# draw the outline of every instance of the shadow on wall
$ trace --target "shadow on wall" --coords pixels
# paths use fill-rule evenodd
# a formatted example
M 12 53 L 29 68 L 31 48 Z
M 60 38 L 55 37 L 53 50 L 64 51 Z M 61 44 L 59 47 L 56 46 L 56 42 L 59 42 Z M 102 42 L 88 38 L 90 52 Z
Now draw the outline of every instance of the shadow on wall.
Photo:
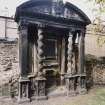
M 88 53 L 85 57 L 86 72 L 87 76 L 87 88 L 89 89 L 94 85 L 105 85 L 105 56 L 101 57 L 97 57 L 93 55 L 89 54 Z

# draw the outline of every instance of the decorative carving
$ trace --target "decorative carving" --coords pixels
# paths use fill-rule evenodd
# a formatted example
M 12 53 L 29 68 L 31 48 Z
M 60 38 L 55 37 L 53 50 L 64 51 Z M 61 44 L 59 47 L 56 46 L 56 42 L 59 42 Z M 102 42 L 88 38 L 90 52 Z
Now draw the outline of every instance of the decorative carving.
M 44 80 L 41 80 L 37 78 L 37 80 L 35 82 L 36 86 L 35 84 L 36 88 L 36 96 L 40 98 L 40 97 L 44 96 L 44 98 L 46 94 L 45 93 L 45 78 L 42 79 Z
M 44 14 L 42 13 L 47 14 L 51 14 L 51 6 L 45 5 L 40 5 L 35 7 L 29 8 L 26 10 L 30 12 L 31 11 L 35 13 L 37 11 L 39 13 L 40 13 Z
M 20 20 L 18 25 L 19 25 L 18 29 L 21 33 L 21 30 L 27 30 L 27 28 L 29 24 L 27 20 L 26 19 L 21 19 L 23 20 Z M 25 32 L 25 34 L 26 34 L 26 33 Z
M 38 43 L 37 41 L 38 45 L 38 63 L 39 61 L 38 65 L 38 69 L 39 69 L 38 73 L 40 76 L 41 71 L 42 73 L 43 65 L 43 44 L 44 46 L 43 41 L 43 37 L 44 39 L 43 34 L 43 30 L 42 29 L 38 29 Z
M 27 97 L 27 86 L 28 85 L 24 84 L 22 86 L 22 97 L 24 97 L 22 98 Z
M 86 85 L 86 76 L 81 76 L 77 78 L 77 92 L 80 94 L 85 94 L 87 92 Z
M 66 79 L 66 83 L 67 91 L 68 89 L 67 95 L 75 95 L 75 78 L 73 77 L 69 77 L 67 78 Z
M 86 78 L 85 77 L 81 77 L 81 88 L 86 88 Z
M 45 83 L 46 79 L 44 78 L 37 77 L 35 80 L 36 92 L 36 99 L 46 99 L 47 97 L 46 98 L 45 87 Z
M 74 90 L 74 79 L 72 79 L 74 78 L 70 79 L 70 90 Z
M 82 20 L 80 16 L 76 13 L 74 13 L 76 12 L 71 9 L 69 9 L 65 8 L 64 15 L 65 13 L 64 17 L 70 19 L 75 19 L 73 18 L 80 20 Z
M 45 82 L 41 81 L 40 80 L 39 87 L 39 96 L 45 96 Z
M 72 35 L 73 34 L 69 33 L 68 44 L 68 53 L 67 51 L 68 55 L 68 65 L 67 63 L 68 68 L 67 73 L 72 74 L 72 55 L 73 57 L 72 48 L 73 48 L 72 43 L 73 45 Z
M 35 80 L 35 78 L 31 78 L 31 88 L 30 86 L 31 92 L 31 96 L 37 96 L 37 84 Z
M 80 88 L 81 84 L 81 78 L 79 77 L 75 78 L 77 79 L 76 82 L 77 80 L 76 84 L 77 92 Z
M 52 15 L 62 17 L 64 16 L 64 6 L 63 1 L 59 1 L 57 2 L 53 2 L 52 7 Z
M 46 4 L 41 5 L 43 4 L 41 4 L 30 8 L 26 8 L 26 10 L 27 12 L 38 13 L 49 15 L 51 15 L 57 17 L 63 17 L 69 19 L 73 19 L 82 20 L 83 21 L 82 17 L 77 14 L 73 9 L 70 9 L 66 7 L 62 0 L 59 0 L 55 1 L 50 2 L 52 3 Z
M 42 45 L 44 45 L 43 38 L 44 40 L 43 31 L 40 27 L 38 30 L 38 42 L 37 40 L 38 46 L 38 74 L 36 78 L 35 79 L 36 93 L 37 98 L 39 99 L 43 97 L 44 98 L 46 98 L 45 93 L 45 80 L 46 80 L 43 74 L 43 50 L 44 46 Z
M 18 102 L 30 101 L 29 96 L 29 79 L 27 78 L 20 78 L 19 81 L 19 93 Z

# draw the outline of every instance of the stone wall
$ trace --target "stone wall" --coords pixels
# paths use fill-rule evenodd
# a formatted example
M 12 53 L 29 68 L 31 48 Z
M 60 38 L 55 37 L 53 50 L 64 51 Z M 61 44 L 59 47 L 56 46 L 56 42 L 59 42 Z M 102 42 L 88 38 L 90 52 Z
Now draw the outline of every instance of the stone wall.
M 0 16 L 0 38 L 6 38 L 4 37 L 13 38 L 18 38 L 18 35 L 17 24 L 18 23 L 14 22 L 14 19 L 10 17 L 6 17 Z
M 86 70 L 88 83 L 92 85 L 105 85 L 105 57 L 97 57 L 94 55 L 90 55 L 89 53 L 86 57 Z
M 95 85 L 105 85 L 105 65 L 100 65 L 102 66 L 98 65 L 94 67 L 93 72 L 94 73 L 93 76 L 93 81 Z
M 18 40 L 16 39 L 13 41 L 7 40 L 3 39 L 5 40 L 0 40 L 0 85 L 1 95 L 7 95 L 8 91 L 9 91 L 11 82 L 12 82 L 16 81 L 19 75 L 18 76 L 19 72 L 19 60 L 18 45 Z
M 97 30 L 97 24 L 92 24 L 87 27 L 87 31 L 85 39 L 85 46 L 86 62 L 86 66 L 87 66 L 86 68 L 88 77 L 87 77 L 89 81 L 88 82 L 88 83 L 91 82 L 90 84 L 94 84 L 103 85 L 105 84 L 105 25 L 102 25 L 100 29 L 101 30 Z

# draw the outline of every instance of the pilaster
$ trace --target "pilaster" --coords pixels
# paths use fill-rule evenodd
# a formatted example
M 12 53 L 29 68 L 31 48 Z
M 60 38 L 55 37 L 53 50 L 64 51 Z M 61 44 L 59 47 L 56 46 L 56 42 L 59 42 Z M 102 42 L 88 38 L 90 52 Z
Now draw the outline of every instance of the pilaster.
M 22 20 L 21 22 L 20 20 L 19 31 L 20 32 L 19 39 L 19 58 L 20 62 L 19 60 L 20 64 L 20 74 L 19 83 L 18 102 L 20 103 L 26 101 L 30 101 L 29 96 L 29 82 L 30 82 L 27 76 L 28 74 L 28 24 L 26 20 Z
M 84 68 L 85 64 L 85 45 L 84 47 L 85 43 L 85 34 L 84 30 L 81 30 L 79 33 L 79 43 L 78 48 L 79 52 L 78 61 L 78 74 L 80 75 L 78 79 L 79 85 L 79 89 L 80 87 L 79 92 L 81 94 L 85 94 L 87 92 L 86 85 L 86 77 L 85 66 Z

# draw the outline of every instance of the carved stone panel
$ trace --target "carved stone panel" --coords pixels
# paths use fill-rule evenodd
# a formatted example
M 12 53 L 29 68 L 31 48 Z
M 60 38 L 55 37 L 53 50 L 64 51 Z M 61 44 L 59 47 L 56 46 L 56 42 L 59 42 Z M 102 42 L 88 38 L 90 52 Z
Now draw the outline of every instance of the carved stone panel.
M 31 78 L 30 90 L 30 94 L 32 98 L 33 97 L 37 96 L 37 83 L 35 82 L 35 78 Z
M 39 87 L 39 96 L 45 96 L 45 82 L 41 81 L 39 83 L 38 89 Z
M 24 78 L 25 79 L 20 78 L 19 81 L 19 89 L 18 102 L 20 103 L 26 101 L 30 101 L 29 92 L 29 80 Z
M 36 99 L 40 100 L 41 99 L 46 99 L 47 98 L 46 93 L 46 86 L 45 88 L 46 79 L 44 78 L 36 78 L 36 82 L 35 80 L 36 84 Z
M 51 3 L 47 4 L 40 4 L 39 6 L 39 4 L 29 8 L 26 8 L 26 11 L 29 12 L 34 13 L 32 14 L 37 13 L 38 13 L 50 15 L 57 17 L 61 17 L 69 19 L 74 19 L 84 21 L 81 16 L 80 17 L 78 13 L 77 13 L 72 9 L 67 8 L 63 3 L 62 1 L 58 2 L 52 2 L 52 5 Z
M 67 77 L 66 80 L 66 82 L 67 94 L 69 96 L 75 95 L 75 84 L 76 86 L 75 82 L 76 82 L 74 77 Z
M 28 97 L 27 90 L 27 83 L 22 83 L 22 97 L 24 98 Z

